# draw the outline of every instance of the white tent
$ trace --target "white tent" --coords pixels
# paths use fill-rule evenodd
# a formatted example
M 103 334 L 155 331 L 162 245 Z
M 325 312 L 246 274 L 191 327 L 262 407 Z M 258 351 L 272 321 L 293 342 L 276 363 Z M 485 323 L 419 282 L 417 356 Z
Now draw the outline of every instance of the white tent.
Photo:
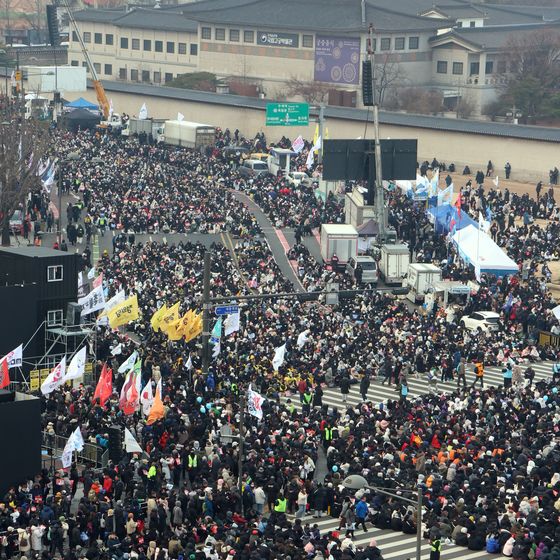
M 486 234 L 472 225 L 470 225 L 465 228 L 456 232 L 453 238 L 453 242 L 457 246 L 459 254 L 464 261 L 479 269 L 481 273 L 486 273 L 493 274 L 497 276 L 505 276 L 518 273 L 519 269 L 516 263 Z

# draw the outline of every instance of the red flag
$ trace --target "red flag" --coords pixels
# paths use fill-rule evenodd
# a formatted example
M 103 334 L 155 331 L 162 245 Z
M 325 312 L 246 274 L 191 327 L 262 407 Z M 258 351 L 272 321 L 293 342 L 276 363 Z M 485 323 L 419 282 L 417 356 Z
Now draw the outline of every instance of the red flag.
M 7 356 L 0 363 L 0 390 L 10 385 L 10 381 L 9 370 Z
M 106 402 L 112 394 L 112 370 L 108 368 L 105 362 L 94 394 L 93 401 L 94 403 L 98 399 L 101 406 L 104 406 Z
M 134 372 L 130 371 L 122 387 L 119 403 L 121 409 L 125 415 L 131 415 L 136 411 L 139 398 L 139 394 L 136 385 L 136 375 Z
M 462 199 L 460 191 L 457 198 L 457 199 L 455 203 L 455 206 L 457 209 L 459 220 L 461 216 Z

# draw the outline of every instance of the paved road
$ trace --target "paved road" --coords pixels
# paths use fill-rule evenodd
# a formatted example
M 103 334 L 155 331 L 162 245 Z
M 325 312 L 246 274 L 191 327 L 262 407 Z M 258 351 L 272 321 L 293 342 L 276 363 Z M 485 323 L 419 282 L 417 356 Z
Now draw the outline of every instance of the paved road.
M 372 381 L 367 396 L 369 400 L 375 403 L 380 403 L 400 398 L 394 386 L 382 385 L 378 379 Z M 409 382 L 409 389 L 408 400 L 428 393 L 428 382 L 423 378 L 410 377 Z M 485 367 L 484 386 L 498 386 L 504 384 L 500 367 Z M 341 408 L 345 406 L 338 388 L 329 388 L 324 391 L 323 403 L 333 407 Z M 550 377 L 553 363 L 549 361 L 531 364 L 536 373 L 535 380 L 542 380 Z M 359 391 L 359 384 L 355 384 L 351 386 L 346 405 L 353 406 L 359 405 L 362 401 Z M 455 381 L 437 384 L 438 392 L 451 393 L 457 389 Z M 467 384 L 471 385 L 475 378 L 471 365 L 467 374 Z M 288 395 L 283 398 L 291 398 L 295 406 L 299 406 L 299 400 L 297 396 L 293 398 Z
M 368 532 L 364 533 L 363 529 L 356 529 L 353 542 L 357 546 L 367 546 L 372 538 L 375 538 L 385 560 L 412 560 L 416 558 L 416 536 L 388 530 L 381 530 L 366 524 Z M 488 554 L 484 551 L 471 551 L 465 548 L 454 545 L 446 545 L 442 543 L 441 560 L 484 560 L 497 559 L 497 555 Z M 338 528 L 339 520 L 327 517 L 318 519 L 308 516 L 303 519 L 303 523 L 317 524 L 322 534 Z M 428 560 L 430 556 L 430 546 L 428 540 L 423 540 L 421 560 Z

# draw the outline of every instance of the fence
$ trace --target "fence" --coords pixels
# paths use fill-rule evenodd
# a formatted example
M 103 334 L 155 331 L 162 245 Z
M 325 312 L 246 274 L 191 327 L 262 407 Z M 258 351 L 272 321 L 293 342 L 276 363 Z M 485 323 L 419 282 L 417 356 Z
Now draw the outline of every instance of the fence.
M 556 348 L 560 347 L 560 335 L 556 335 L 550 332 L 544 331 L 539 331 L 538 342 L 539 346 L 550 345 Z
M 89 443 L 84 443 L 84 447 L 82 451 L 77 452 L 77 461 L 98 468 L 102 468 L 107 466 L 108 458 L 108 450 L 104 449 L 100 445 Z M 43 449 L 47 450 L 48 454 L 52 456 L 56 456 L 61 455 L 68 440 L 67 436 L 51 435 L 46 432 L 42 432 L 42 443 Z

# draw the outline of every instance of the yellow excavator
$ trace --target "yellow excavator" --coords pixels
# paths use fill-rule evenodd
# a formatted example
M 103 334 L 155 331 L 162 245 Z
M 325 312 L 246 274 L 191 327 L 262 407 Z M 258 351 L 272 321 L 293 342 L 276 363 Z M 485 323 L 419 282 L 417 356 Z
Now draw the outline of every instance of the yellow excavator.
M 73 14 L 70 8 L 67 0 L 61 0 L 67 12 L 70 22 L 75 32 L 75 34 L 79 42 L 91 76 L 100 110 L 103 116 L 103 120 L 99 126 L 106 128 L 109 125 L 121 125 L 121 120 L 119 115 L 113 114 L 110 104 L 103 86 L 99 78 L 92 62 Z

